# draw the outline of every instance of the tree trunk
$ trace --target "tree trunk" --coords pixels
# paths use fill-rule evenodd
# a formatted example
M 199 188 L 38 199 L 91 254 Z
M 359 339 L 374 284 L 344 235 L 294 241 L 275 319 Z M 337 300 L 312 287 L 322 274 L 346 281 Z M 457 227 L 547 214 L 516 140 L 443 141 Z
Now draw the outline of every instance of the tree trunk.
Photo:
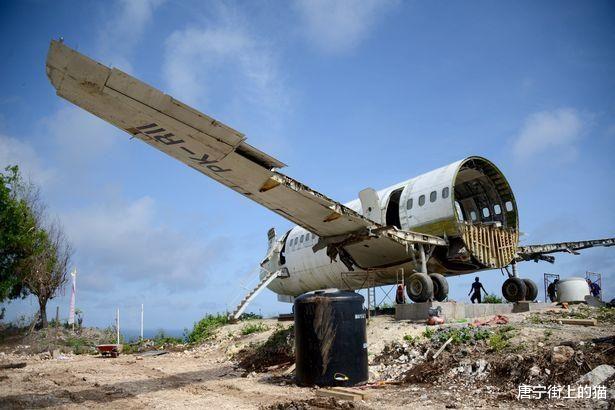
M 41 328 L 45 329 L 46 328 L 48 327 L 48 321 L 47 317 L 46 308 L 47 300 L 39 297 L 39 308 L 41 323 Z

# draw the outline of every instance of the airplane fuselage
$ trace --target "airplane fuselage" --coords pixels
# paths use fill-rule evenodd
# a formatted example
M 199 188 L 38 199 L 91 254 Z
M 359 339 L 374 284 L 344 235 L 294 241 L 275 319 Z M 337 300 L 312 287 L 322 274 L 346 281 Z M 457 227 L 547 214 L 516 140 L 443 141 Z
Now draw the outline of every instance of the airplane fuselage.
M 501 171 L 489 161 L 480 157 L 470 157 L 375 192 L 369 189 L 362 191 L 359 198 L 349 202 L 346 206 L 381 224 L 446 238 L 449 247 L 436 247 L 427 257 L 427 271 L 450 276 L 507 266 L 513 261 L 518 243 L 518 214 L 513 192 Z M 320 238 L 302 227 L 295 226 L 283 236 L 270 239 L 268 254 L 261 266 L 269 271 L 284 270 L 283 274 L 267 287 L 279 295 L 295 296 L 313 290 L 329 288 L 359 289 L 375 285 L 395 284 L 402 272 L 407 275 L 420 270 L 420 263 L 412 252 L 401 252 L 395 247 L 370 249 L 369 242 L 346 247 L 356 263 L 351 269 L 338 258 L 332 260 L 324 249 L 313 251 Z

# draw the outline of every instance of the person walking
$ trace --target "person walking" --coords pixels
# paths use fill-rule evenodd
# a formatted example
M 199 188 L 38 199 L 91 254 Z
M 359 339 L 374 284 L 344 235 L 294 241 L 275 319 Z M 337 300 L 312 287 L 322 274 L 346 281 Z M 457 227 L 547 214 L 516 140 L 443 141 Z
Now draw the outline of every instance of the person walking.
M 485 292 L 485 295 L 489 294 L 488 293 L 484 288 L 481 282 L 480 281 L 479 277 L 475 277 L 475 281 L 471 286 L 471 290 L 468 296 L 472 295 L 471 296 L 471 302 L 474 303 L 477 301 L 477 303 L 482 303 L 482 297 L 481 290 Z

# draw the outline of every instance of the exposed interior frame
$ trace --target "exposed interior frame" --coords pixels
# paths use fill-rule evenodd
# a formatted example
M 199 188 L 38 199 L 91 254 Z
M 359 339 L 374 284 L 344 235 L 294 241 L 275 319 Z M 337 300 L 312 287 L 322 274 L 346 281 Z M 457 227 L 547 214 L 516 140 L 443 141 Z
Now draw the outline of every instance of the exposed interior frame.
M 484 158 L 476 157 L 470 157 L 461 164 L 453 180 L 454 185 L 452 199 L 455 205 L 457 221 L 475 224 L 490 224 L 518 230 L 518 212 L 513 192 L 501 171 L 492 163 Z

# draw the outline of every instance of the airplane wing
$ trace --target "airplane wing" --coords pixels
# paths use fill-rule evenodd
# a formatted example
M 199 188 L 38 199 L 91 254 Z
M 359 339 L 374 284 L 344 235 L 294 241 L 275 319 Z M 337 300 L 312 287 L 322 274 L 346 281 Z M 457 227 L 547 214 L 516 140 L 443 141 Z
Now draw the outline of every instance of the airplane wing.
M 532 261 L 537 262 L 541 260 L 554 263 L 556 257 L 549 255 L 550 253 L 565 252 L 573 254 L 578 254 L 577 251 L 589 248 L 602 246 L 607 247 L 615 245 L 615 238 L 607 238 L 605 239 L 592 240 L 573 242 L 568 242 L 548 244 L 521 246 L 517 248 L 517 254 L 516 261 Z
M 434 245 L 446 245 L 445 241 L 438 237 L 410 232 L 400 235 L 394 228 L 372 231 L 382 227 L 364 216 L 293 179 L 275 170 L 284 166 L 282 162 L 247 144 L 243 134 L 188 106 L 119 70 L 105 66 L 77 52 L 58 41 L 51 41 L 46 63 L 47 74 L 58 95 L 197 170 L 321 237 L 337 237 L 359 232 L 367 233 L 367 239 L 377 239 L 391 242 L 407 248 L 408 244 L 419 243 Z

